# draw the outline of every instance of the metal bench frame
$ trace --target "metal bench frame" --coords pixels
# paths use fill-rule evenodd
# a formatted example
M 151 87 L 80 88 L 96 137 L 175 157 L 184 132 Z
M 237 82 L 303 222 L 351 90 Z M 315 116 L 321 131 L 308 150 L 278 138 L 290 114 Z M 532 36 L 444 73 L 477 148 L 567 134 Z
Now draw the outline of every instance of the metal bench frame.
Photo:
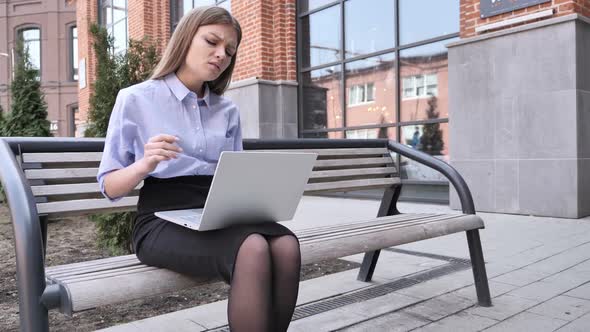
M 1 138 L 0 143 L 0 179 L 9 205 L 14 230 L 21 331 L 48 331 L 48 310 L 59 306 L 63 292 L 57 287 L 46 287 L 44 256 L 47 236 L 47 218 L 38 214 L 35 198 L 18 159 L 24 153 L 51 152 L 103 152 L 104 139 L 48 138 Z M 311 149 L 336 148 L 355 148 L 386 147 L 391 151 L 435 169 L 447 177 L 457 192 L 464 214 L 475 214 L 475 208 L 470 191 L 460 174 L 449 164 L 396 142 L 384 139 L 362 140 L 293 139 L 295 140 L 244 140 L 245 150 L 306 148 Z M 478 229 L 466 231 L 478 302 L 482 306 L 492 306 L 482 249 Z M 397 185 L 386 188 L 377 216 L 388 216 L 398 214 L 396 204 L 402 187 Z M 358 279 L 370 282 L 381 251 L 377 250 L 365 254 Z

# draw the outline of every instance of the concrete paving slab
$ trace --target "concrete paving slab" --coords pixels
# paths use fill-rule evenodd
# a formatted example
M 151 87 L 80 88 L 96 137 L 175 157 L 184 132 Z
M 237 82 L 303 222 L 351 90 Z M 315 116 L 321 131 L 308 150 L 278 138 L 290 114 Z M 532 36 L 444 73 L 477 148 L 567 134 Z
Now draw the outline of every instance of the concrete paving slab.
M 560 295 L 536 306 L 527 310 L 527 311 L 545 316 L 563 320 L 572 321 L 590 312 L 590 301 L 583 299 Z
M 459 296 L 453 293 L 447 293 L 417 304 L 402 310 L 404 312 L 415 317 L 419 317 L 425 320 L 435 321 L 463 310 L 474 305 L 472 300 Z
M 502 283 L 493 280 L 489 281 L 490 292 L 492 299 L 500 296 L 519 287 L 516 286 Z M 474 301 L 474 304 L 477 300 L 477 296 L 475 288 L 473 285 L 469 285 L 469 286 L 459 289 L 453 292 L 452 293 Z
M 372 319 L 372 320 L 360 322 L 350 327 L 339 330 L 343 332 L 369 332 L 378 331 L 399 332 L 403 332 L 412 330 L 430 323 L 430 321 L 402 312 L 393 312 L 395 313 L 388 314 Z
M 465 314 L 463 311 L 456 314 L 416 329 L 415 331 L 426 332 L 463 332 L 480 331 L 499 322 L 495 320 L 480 316 Z
M 516 270 L 494 277 L 492 280 L 500 282 L 517 286 L 524 286 L 540 280 L 550 276 L 550 273 L 546 272 L 542 272 L 525 268 L 520 269 Z
M 566 295 L 574 297 L 583 299 L 590 300 L 590 283 L 586 283 L 576 288 L 564 294 Z
M 492 307 L 486 307 L 476 306 L 465 310 L 466 313 L 485 317 L 500 321 L 502 321 L 510 317 L 522 312 L 539 304 L 540 302 L 519 297 L 518 297 L 505 294 L 492 299 L 493 305 Z
M 587 314 L 565 325 L 556 331 L 561 332 L 586 332 L 589 330 L 590 324 L 590 314 Z
M 563 326 L 569 322 L 567 321 L 548 317 L 528 312 L 523 312 L 499 323 L 486 330 L 486 332 L 506 332 L 510 331 L 527 332 L 551 332 Z

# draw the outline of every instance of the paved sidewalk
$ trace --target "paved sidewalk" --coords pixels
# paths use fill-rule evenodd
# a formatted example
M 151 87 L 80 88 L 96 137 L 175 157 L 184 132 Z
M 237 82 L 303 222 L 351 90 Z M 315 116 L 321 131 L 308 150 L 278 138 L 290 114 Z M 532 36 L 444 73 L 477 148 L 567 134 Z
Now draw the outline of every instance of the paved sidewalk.
M 486 308 L 477 306 L 472 272 L 466 261 L 469 257 L 467 243 L 464 233 L 383 250 L 372 283 L 363 283 L 356 280 L 356 269 L 302 282 L 295 319 L 289 331 L 502 331 L 590 331 L 590 218 L 575 220 L 514 215 L 480 213 L 487 226 L 481 233 L 494 307 Z M 223 331 L 226 324 L 226 300 L 114 327 L 104 330 L 112 332 L 131 331 Z M 379 205 L 379 201 L 334 198 L 304 197 L 294 221 L 284 224 L 293 229 L 304 228 L 319 224 L 330 224 L 374 216 Z M 434 212 L 457 213 L 446 206 L 400 203 L 401 212 Z M 345 259 L 361 261 L 362 255 L 354 255 Z

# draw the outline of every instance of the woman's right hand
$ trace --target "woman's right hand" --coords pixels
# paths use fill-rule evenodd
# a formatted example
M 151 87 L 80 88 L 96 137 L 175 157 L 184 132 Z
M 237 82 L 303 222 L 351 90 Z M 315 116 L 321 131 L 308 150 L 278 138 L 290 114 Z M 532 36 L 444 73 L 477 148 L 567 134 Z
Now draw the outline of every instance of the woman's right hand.
M 144 146 L 144 157 L 138 161 L 141 165 L 141 172 L 147 175 L 153 171 L 161 161 L 178 158 L 178 153 L 184 151 L 180 147 L 174 144 L 179 140 L 176 136 L 164 134 L 159 134 L 159 135 L 151 137 Z

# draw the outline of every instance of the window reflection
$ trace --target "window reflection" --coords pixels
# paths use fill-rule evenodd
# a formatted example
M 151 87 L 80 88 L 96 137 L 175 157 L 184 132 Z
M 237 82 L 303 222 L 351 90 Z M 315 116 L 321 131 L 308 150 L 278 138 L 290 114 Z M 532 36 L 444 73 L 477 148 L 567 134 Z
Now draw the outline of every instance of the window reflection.
M 350 0 L 345 3 L 345 32 L 346 38 L 345 45 L 347 58 L 391 48 L 395 46 L 395 21 L 391 18 L 395 16 L 395 6 L 394 1 L 388 0 L 376 0 L 372 1 L 370 7 L 365 0 Z
M 338 128 L 343 126 L 343 120 L 340 85 L 342 72 L 339 65 L 331 67 L 304 73 L 302 74 L 303 90 L 303 112 L 302 117 L 304 130 L 315 129 Z M 331 138 L 342 137 L 342 133 L 331 132 L 327 136 Z
M 453 41 L 451 39 L 440 42 L 400 51 L 401 99 L 401 121 L 413 121 L 435 119 L 448 117 L 448 51 L 445 45 Z M 433 107 L 437 108 L 435 113 L 429 113 L 428 110 Z
M 401 127 L 401 143 L 426 153 L 440 159 L 448 162 L 448 148 L 449 144 L 448 129 L 448 123 L 433 123 L 435 124 L 414 125 Z M 406 158 L 402 156 L 401 161 L 402 178 L 407 179 L 429 181 L 446 181 L 443 175 L 423 165 Z
M 114 43 L 114 53 L 126 52 L 128 41 L 127 6 L 127 0 L 101 0 L 101 23 L 107 30 L 109 34 L 113 37 Z
M 78 47 L 77 26 L 76 28 L 75 26 L 71 28 L 71 58 L 70 56 L 71 62 L 71 79 L 77 81 L 78 79 Z
M 395 93 L 395 53 L 390 53 L 382 55 L 352 62 L 345 64 L 347 102 L 346 109 L 346 126 L 377 125 L 396 122 Z
M 38 77 L 40 76 L 41 64 L 41 58 L 40 29 L 36 28 L 28 28 L 20 31 L 20 37 L 23 42 L 24 48 L 28 50 L 29 58 L 32 65 L 35 69 L 39 70 Z
M 305 17 L 302 21 L 303 46 L 302 63 L 302 67 L 311 67 L 340 60 L 341 56 L 340 14 L 339 6 L 334 6 L 329 8 Z
M 317 8 L 335 2 L 335 0 L 304 0 L 299 2 L 300 10 L 300 12 L 306 12 Z
M 441 0 L 399 0 L 400 14 L 400 45 L 402 45 L 458 32 L 460 20 L 459 16 L 460 12 L 460 8 L 459 0 L 439 1 Z
M 194 8 L 204 6 L 217 6 L 221 7 L 225 9 L 229 12 L 231 12 L 231 0 L 172 0 L 171 3 L 170 20 L 173 31 L 179 23 L 180 18 Z

